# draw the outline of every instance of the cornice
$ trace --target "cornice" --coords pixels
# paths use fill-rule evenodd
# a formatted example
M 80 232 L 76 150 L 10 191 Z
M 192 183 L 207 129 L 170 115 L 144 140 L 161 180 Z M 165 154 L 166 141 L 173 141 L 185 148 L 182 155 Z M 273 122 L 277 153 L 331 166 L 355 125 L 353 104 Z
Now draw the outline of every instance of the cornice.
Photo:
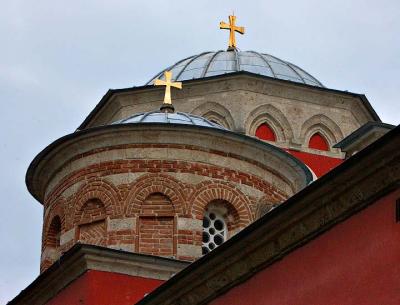
M 44 304 L 55 296 L 69 284 L 75 280 L 84 273 L 89 270 L 103 271 L 162 280 L 166 280 L 185 267 L 190 263 L 165 258 L 133 253 L 96 246 L 77 244 L 68 251 L 57 261 L 52 266 L 39 276 L 24 290 L 8 304 L 13 305 L 21 304 L 40 305 Z
M 230 131 L 200 126 L 181 124 L 145 123 L 136 123 L 132 124 L 118 124 L 91 128 L 70 134 L 55 141 L 38 154 L 29 166 L 26 177 L 26 183 L 30 192 L 39 202 L 43 203 L 47 186 L 56 173 L 62 168 L 68 165 L 69 160 L 78 155 L 82 155 L 89 151 L 124 144 L 164 144 L 193 145 L 211 152 L 219 152 L 242 158 L 247 162 L 253 162 L 264 166 L 266 170 L 283 180 L 291 187 L 294 192 L 306 186 L 312 179 L 312 175 L 308 168 L 300 161 L 282 149 L 254 138 Z M 221 143 L 230 143 L 221 150 Z

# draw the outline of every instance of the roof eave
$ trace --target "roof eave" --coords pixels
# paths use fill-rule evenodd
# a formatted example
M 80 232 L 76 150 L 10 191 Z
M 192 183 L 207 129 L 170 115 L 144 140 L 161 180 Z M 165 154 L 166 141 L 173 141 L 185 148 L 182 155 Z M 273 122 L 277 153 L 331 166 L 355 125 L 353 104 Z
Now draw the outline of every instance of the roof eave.
M 358 140 L 361 138 L 371 130 L 375 128 L 384 128 L 389 130 L 395 128 L 395 126 L 390 124 L 379 122 L 372 122 L 370 121 L 365 124 L 350 134 L 339 142 L 334 145 L 333 147 L 335 148 L 339 148 L 343 150 L 347 148 L 353 144 Z

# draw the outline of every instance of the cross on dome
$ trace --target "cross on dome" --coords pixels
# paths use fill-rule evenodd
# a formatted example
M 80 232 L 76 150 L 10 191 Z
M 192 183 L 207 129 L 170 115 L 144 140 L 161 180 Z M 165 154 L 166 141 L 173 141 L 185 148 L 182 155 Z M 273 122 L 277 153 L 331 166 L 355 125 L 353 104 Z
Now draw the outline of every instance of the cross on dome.
M 229 40 L 229 45 L 228 50 L 237 48 L 236 47 L 235 31 L 241 34 L 244 34 L 245 32 L 245 28 L 243 27 L 236 26 L 236 17 L 233 13 L 233 15 L 229 15 L 229 24 L 228 24 L 223 21 L 220 22 L 220 29 L 226 29 L 230 31 Z
M 165 86 L 165 92 L 163 105 L 161 108 L 166 110 L 170 110 L 174 111 L 173 109 L 171 97 L 171 87 L 182 89 L 182 82 L 172 82 L 172 72 L 170 71 L 165 71 L 164 73 L 165 81 L 160 79 L 155 79 L 154 82 L 154 86 Z

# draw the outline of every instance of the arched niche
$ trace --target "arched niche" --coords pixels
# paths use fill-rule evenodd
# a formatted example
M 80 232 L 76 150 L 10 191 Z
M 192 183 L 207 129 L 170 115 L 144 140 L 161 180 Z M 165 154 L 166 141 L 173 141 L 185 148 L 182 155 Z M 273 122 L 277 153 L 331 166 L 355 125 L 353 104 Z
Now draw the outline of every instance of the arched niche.
M 233 118 L 229 110 L 220 104 L 213 102 L 207 102 L 202 104 L 194 109 L 190 112 L 196 115 L 201 116 L 222 126 L 230 130 L 234 130 L 235 126 Z
M 343 134 L 339 126 L 332 120 L 324 115 L 320 114 L 314 116 L 310 118 L 304 122 L 301 128 L 300 135 L 300 141 L 302 141 L 304 147 L 308 147 L 310 140 L 313 135 L 318 134 L 323 137 L 326 141 L 330 151 L 332 146 L 343 138 Z
M 246 133 L 251 136 L 255 136 L 257 129 L 263 124 L 267 124 L 271 129 L 275 135 L 277 142 L 289 142 L 293 137 L 293 133 L 292 128 L 289 122 L 285 116 L 280 110 L 273 106 L 269 104 L 265 104 L 258 107 L 250 112 L 245 122 Z
M 48 228 L 47 231 L 45 239 L 45 247 L 48 248 L 53 249 L 58 251 L 60 247 L 60 240 L 62 229 L 61 218 L 57 215 L 52 218 L 52 219 Z

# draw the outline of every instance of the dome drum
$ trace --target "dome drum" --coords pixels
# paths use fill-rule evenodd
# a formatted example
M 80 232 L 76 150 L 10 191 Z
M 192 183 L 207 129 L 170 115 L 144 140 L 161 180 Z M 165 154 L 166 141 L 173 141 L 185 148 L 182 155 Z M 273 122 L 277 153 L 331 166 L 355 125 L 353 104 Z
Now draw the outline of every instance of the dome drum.
M 234 215 L 235 222 L 228 226 L 233 230 L 226 232 L 228 238 L 256 218 L 254 212 L 260 198 L 268 197 L 275 203 L 281 202 L 305 186 L 310 181 L 310 173 L 302 164 L 280 149 L 248 137 L 219 128 L 182 124 L 146 123 L 121 123 L 87 130 L 67 136 L 50 145 L 34 161 L 28 170 L 27 183 L 30 191 L 45 205 L 45 228 L 43 235 L 42 271 L 46 269 L 56 257 L 77 242 L 89 243 L 134 252 L 178 258 L 184 260 L 193 260 L 202 255 L 202 217 L 209 203 L 217 201 Z M 140 229 L 144 223 L 148 226 L 155 224 L 164 228 L 163 232 L 177 230 L 178 234 L 165 236 L 165 245 L 147 244 L 146 233 Z M 58 246 L 47 246 L 48 227 L 55 217 L 63 219 Z

